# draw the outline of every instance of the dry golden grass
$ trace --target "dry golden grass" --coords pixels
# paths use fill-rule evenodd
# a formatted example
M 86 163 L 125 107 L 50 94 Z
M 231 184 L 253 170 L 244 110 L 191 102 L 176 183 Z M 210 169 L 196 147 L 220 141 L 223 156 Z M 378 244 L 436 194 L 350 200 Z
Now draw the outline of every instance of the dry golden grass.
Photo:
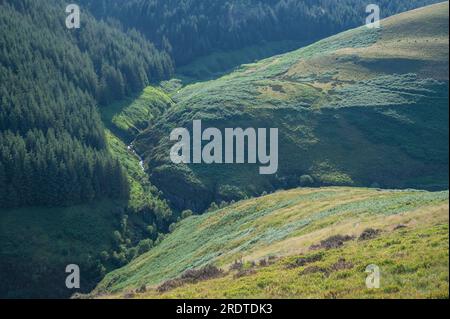
M 269 255 L 288 256 L 305 253 L 308 251 L 310 246 L 325 239 L 334 235 L 344 234 L 352 236 L 358 236 L 365 229 L 370 228 L 379 229 L 387 232 L 392 231 L 398 224 L 403 224 L 411 228 L 427 226 L 443 223 L 449 223 L 449 209 L 448 204 L 443 204 L 438 206 L 432 206 L 418 209 L 414 211 L 386 217 L 370 218 L 355 218 L 341 221 L 329 227 L 322 229 L 297 237 L 293 237 L 269 246 L 260 249 L 245 256 L 244 260 L 248 261 L 257 260 Z

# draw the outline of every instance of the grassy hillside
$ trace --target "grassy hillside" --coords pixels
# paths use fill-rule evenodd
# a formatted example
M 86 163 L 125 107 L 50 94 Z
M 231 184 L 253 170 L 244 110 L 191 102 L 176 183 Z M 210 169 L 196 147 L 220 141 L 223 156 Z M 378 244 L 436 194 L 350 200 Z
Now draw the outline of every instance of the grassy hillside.
M 304 44 L 298 41 L 280 41 L 276 42 L 271 42 L 258 45 L 247 46 L 237 50 L 227 51 L 218 51 L 195 59 L 189 64 L 180 67 L 176 70 L 180 77 L 185 78 L 189 82 L 201 81 L 207 79 L 212 79 L 223 75 L 231 71 L 242 64 L 246 63 L 250 63 L 275 55 L 291 51 Z
M 179 223 L 173 233 L 148 253 L 138 258 L 125 267 L 108 274 L 94 292 L 95 296 L 128 296 L 137 289 L 146 286 L 147 292 L 134 297 L 164 298 L 175 297 L 197 298 L 229 297 L 234 298 L 265 297 L 302 297 L 448 297 L 448 192 L 404 191 L 389 191 L 361 188 L 332 187 L 317 189 L 302 189 L 280 192 L 259 198 L 244 201 L 205 215 L 191 217 Z M 219 267 L 226 273 L 211 281 L 175 284 L 171 281 L 165 285 L 175 289 L 156 289 L 165 281 L 180 277 L 186 271 L 193 268 L 198 269 L 208 265 Z M 376 264 L 381 267 L 383 276 L 382 289 L 372 292 L 365 289 L 365 266 Z M 336 235 L 344 236 L 339 240 L 328 240 L 328 249 L 314 246 Z M 366 232 L 365 240 L 356 239 L 368 228 L 372 228 L 374 232 Z M 236 260 L 243 260 L 242 267 L 236 267 Z M 305 258 L 303 262 L 295 262 L 300 258 Z
M 215 80 L 193 84 L 171 91 L 175 104 L 136 139 L 137 151 L 144 156 L 150 168 L 153 183 L 159 188 L 177 209 L 192 209 L 202 212 L 212 202 L 230 201 L 281 188 L 290 188 L 302 185 L 300 176 L 310 175 L 308 186 L 344 185 L 349 186 L 379 186 L 385 188 L 414 188 L 434 190 L 448 189 L 448 1 L 402 14 L 383 20 L 381 29 L 373 30 L 363 27 L 340 34 L 296 51 L 246 65 L 227 75 Z M 191 127 L 193 119 L 202 119 L 204 127 L 278 127 L 280 132 L 280 166 L 277 176 L 259 176 L 257 166 L 235 165 L 211 165 L 183 166 L 171 165 L 169 158 L 169 132 L 176 127 Z

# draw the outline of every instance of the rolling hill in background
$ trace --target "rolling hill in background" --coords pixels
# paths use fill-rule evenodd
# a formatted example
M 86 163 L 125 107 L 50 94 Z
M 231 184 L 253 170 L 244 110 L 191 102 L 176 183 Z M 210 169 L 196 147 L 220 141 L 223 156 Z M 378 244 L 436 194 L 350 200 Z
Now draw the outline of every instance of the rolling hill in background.
M 405 13 L 383 20 L 381 30 L 372 30 L 364 27 L 345 32 L 296 51 L 246 65 L 219 79 L 184 86 L 177 80 L 161 83 L 159 102 L 142 103 L 150 99 L 144 95 L 122 106 L 112 121 L 112 126 L 135 137 L 134 146 L 145 157 L 152 181 L 178 210 L 187 208 L 202 211 L 212 202 L 228 201 L 284 188 L 304 186 L 230 204 L 213 205 L 206 214 L 190 217 L 171 227 L 171 233 L 149 251 L 123 267 L 108 274 L 91 294 L 77 297 L 107 298 L 448 298 L 449 208 L 448 191 L 406 190 L 389 190 L 385 188 L 417 188 L 440 190 L 448 188 L 448 1 Z M 167 136 L 174 127 L 187 127 L 195 119 L 202 119 L 204 127 L 280 127 L 280 173 L 272 179 L 258 175 L 256 166 L 172 166 L 167 158 L 170 147 Z M 137 118 L 125 115 L 144 111 L 164 104 L 162 117 L 152 119 L 147 130 L 139 127 Z M 370 264 L 381 268 L 382 287 L 377 290 L 365 289 L 366 269 Z
M 384 20 L 380 29 L 360 28 L 348 31 L 295 51 L 243 66 L 237 70 L 216 80 L 197 83 L 180 88 L 172 80 L 171 95 L 174 104 L 137 137 L 134 145 L 148 165 L 152 181 L 177 210 L 190 209 L 200 212 L 206 209 L 211 202 L 227 202 L 283 188 L 335 185 L 442 190 L 448 187 L 448 3 L 442 3 L 395 16 Z M 279 170 L 276 176 L 259 176 L 258 165 L 173 165 L 169 158 L 171 130 L 177 127 L 192 127 L 192 120 L 201 119 L 203 127 L 279 128 Z

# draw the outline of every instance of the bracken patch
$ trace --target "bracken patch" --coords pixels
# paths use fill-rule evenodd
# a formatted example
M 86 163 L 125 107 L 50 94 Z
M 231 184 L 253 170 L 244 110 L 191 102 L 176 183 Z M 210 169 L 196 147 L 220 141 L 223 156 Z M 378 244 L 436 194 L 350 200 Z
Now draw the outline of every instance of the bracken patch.
M 158 292 L 163 293 L 174 289 L 182 286 L 186 284 L 195 283 L 208 280 L 220 277 L 224 274 L 223 270 L 211 265 L 206 266 L 199 269 L 191 269 L 186 271 L 182 274 L 180 278 L 169 280 L 160 285 L 157 289 Z
M 321 243 L 317 245 L 313 245 L 309 248 L 312 250 L 324 249 L 328 250 L 333 249 L 340 248 L 345 242 L 353 240 L 354 238 L 353 236 L 345 235 L 336 235 L 328 238 L 322 241 L 321 242 Z

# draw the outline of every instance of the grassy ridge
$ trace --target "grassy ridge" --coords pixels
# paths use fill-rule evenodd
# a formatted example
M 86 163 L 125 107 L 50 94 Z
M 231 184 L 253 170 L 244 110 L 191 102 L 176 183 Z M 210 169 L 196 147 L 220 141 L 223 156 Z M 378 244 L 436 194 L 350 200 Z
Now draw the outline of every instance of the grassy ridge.
M 179 276 L 188 269 L 201 267 L 209 264 L 213 264 L 227 269 L 235 260 L 256 261 L 269 256 L 291 256 L 307 251 L 309 247 L 332 235 L 358 235 L 367 227 L 375 227 L 388 232 L 397 224 L 404 223 L 414 229 L 416 224 L 435 225 L 445 223 L 448 218 L 448 192 L 433 193 L 418 191 L 381 191 L 373 189 L 355 188 L 324 188 L 322 189 L 300 189 L 277 193 L 267 196 L 238 203 L 213 213 L 192 217 L 179 223 L 173 233 L 148 253 L 135 260 L 125 267 L 108 274 L 96 289 L 95 294 L 114 293 L 131 290 L 146 285 L 150 287 Z
M 231 201 L 277 189 L 301 186 L 300 177 L 306 174 L 313 178 L 309 186 L 380 186 L 384 188 L 413 188 L 433 190 L 448 189 L 448 2 L 409 12 L 383 20 L 381 29 L 373 30 L 363 27 L 345 32 L 296 51 L 242 66 L 237 70 L 218 79 L 170 89 L 175 104 L 137 138 L 136 147 L 149 165 L 153 181 L 178 210 L 189 208 L 201 212 L 212 202 Z M 259 176 L 257 165 L 194 165 L 186 166 L 172 165 L 168 156 L 170 148 L 169 133 L 175 127 L 191 127 L 194 119 L 201 119 L 205 127 L 216 127 L 222 129 L 229 127 L 278 127 L 280 132 L 279 170 L 277 176 Z

